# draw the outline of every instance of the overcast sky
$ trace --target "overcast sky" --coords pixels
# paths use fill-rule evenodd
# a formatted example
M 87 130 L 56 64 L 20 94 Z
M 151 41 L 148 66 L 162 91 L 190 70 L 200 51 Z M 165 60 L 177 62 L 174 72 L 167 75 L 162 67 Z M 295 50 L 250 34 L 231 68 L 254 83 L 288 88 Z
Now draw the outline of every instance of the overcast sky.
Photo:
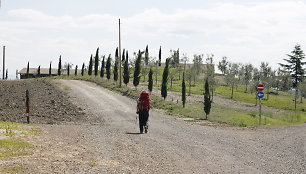
M 62 55 L 62 61 L 80 65 L 84 62 L 88 64 L 90 54 L 94 54 L 97 47 L 100 47 L 100 55 L 114 54 L 116 48 L 118 44 L 118 19 L 121 18 L 122 24 L 122 47 L 128 49 L 130 54 L 149 45 L 150 56 L 157 57 L 159 46 L 162 46 L 162 52 L 163 60 L 170 55 L 170 50 L 180 48 L 181 55 L 185 52 L 192 61 L 193 54 L 215 54 L 214 62 L 217 63 L 226 55 L 231 62 L 251 63 L 257 66 L 263 61 L 268 62 L 273 68 L 277 68 L 282 59 L 286 58 L 286 54 L 291 52 L 296 44 L 300 44 L 305 51 L 306 45 L 306 1 L 286 0 L 282 1 L 270 0 L 192 0 L 185 1 L 171 0 L 87 0 L 2 0 L 0 12 L 0 44 L 6 46 L 6 66 L 9 70 L 10 76 L 14 76 L 16 69 L 21 70 L 30 61 L 30 67 L 48 67 L 51 60 L 53 67 L 57 67 L 59 55 Z M 2 78 L 2 59 L 0 71 Z

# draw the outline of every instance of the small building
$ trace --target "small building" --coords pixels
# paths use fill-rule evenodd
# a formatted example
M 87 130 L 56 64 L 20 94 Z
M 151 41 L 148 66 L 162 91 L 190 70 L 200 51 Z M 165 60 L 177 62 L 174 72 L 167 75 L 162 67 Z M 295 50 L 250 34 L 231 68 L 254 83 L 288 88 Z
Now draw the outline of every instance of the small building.
M 27 76 L 27 68 L 24 68 L 17 73 L 20 75 L 20 79 L 34 78 L 38 77 L 38 68 L 29 68 L 29 73 Z M 49 74 L 49 68 L 41 68 L 40 71 L 40 75 L 39 77 L 56 76 L 58 75 L 58 69 L 51 69 L 51 74 Z

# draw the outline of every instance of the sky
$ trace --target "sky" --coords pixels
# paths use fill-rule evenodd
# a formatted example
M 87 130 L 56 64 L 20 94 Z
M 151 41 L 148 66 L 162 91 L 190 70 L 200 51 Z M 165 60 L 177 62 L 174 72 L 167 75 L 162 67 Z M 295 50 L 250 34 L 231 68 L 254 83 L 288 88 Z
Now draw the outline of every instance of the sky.
M 6 46 L 6 67 L 11 78 L 15 77 L 16 71 L 26 67 L 28 60 L 31 67 L 35 68 L 39 66 L 48 68 L 51 61 L 53 68 L 57 67 L 59 55 L 63 56 L 61 61 L 72 63 L 80 67 L 83 62 L 88 63 L 91 54 L 95 54 L 96 49 L 100 47 L 100 55 L 114 55 L 118 42 L 118 20 L 121 19 L 122 48 L 128 49 L 130 58 L 134 58 L 132 53 L 149 46 L 149 53 L 153 58 L 158 56 L 159 47 L 162 46 L 162 56 L 164 60 L 171 55 L 170 50 L 180 49 L 181 56 L 186 55 L 191 62 L 194 54 L 214 55 L 214 63 L 217 64 L 225 55 L 230 62 L 249 63 L 259 66 L 261 62 L 268 62 L 274 69 L 278 68 L 278 63 L 282 62 L 293 49 L 296 44 L 300 44 L 302 49 L 306 49 L 306 0 L 300 0 L 198 0 L 190 0 L 186 1 L 172 0 L 85 0 L 1 0 L 0 17 L 0 34 L 1 60 L 2 58 L 2 46 Z M 0 65 L 0 73 L 2 78 L 2 59 Z

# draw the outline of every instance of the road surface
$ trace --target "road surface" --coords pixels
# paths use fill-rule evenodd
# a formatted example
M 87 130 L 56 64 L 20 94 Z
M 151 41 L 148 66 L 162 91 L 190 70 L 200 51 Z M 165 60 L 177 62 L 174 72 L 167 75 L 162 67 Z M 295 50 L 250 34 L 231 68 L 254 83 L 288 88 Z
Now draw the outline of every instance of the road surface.
M 244 173 L 306 173 L 306 125 L 252 129 L 248 128 L 244 129 L 240 128 L 204 126 L 183 121 L 156 111 L 150 111 L 149 126 L 149 130 L 148 134 L 138 134 L 139 130 L 136 120 L 136 101 L 127 98 L 91 83 L 83 81 L 69 80 L 58 80 L 63 86 L 67 86 L 71 88 L 69 92 L 73 101 L 86 110 L 89 115 L 90 124 L 81 127 L 84 133 L 88 142 L 98 156 L 95 167 L 95 172 L 102 173 L 176 173 Z

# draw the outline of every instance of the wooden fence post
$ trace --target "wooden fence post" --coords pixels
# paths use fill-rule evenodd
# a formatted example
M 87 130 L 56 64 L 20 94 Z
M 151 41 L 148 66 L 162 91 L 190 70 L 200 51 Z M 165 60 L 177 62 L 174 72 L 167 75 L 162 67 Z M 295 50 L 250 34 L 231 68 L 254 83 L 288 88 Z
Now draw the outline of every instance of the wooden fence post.
M 29 124 L 30 123 L 29 112 L 29 101 L 30 103 L 29 98 L 29 92 L 30 91 L 26 90 L 26 111 L 27 117 L 26 115 L 27 119 L 27 123 Z

